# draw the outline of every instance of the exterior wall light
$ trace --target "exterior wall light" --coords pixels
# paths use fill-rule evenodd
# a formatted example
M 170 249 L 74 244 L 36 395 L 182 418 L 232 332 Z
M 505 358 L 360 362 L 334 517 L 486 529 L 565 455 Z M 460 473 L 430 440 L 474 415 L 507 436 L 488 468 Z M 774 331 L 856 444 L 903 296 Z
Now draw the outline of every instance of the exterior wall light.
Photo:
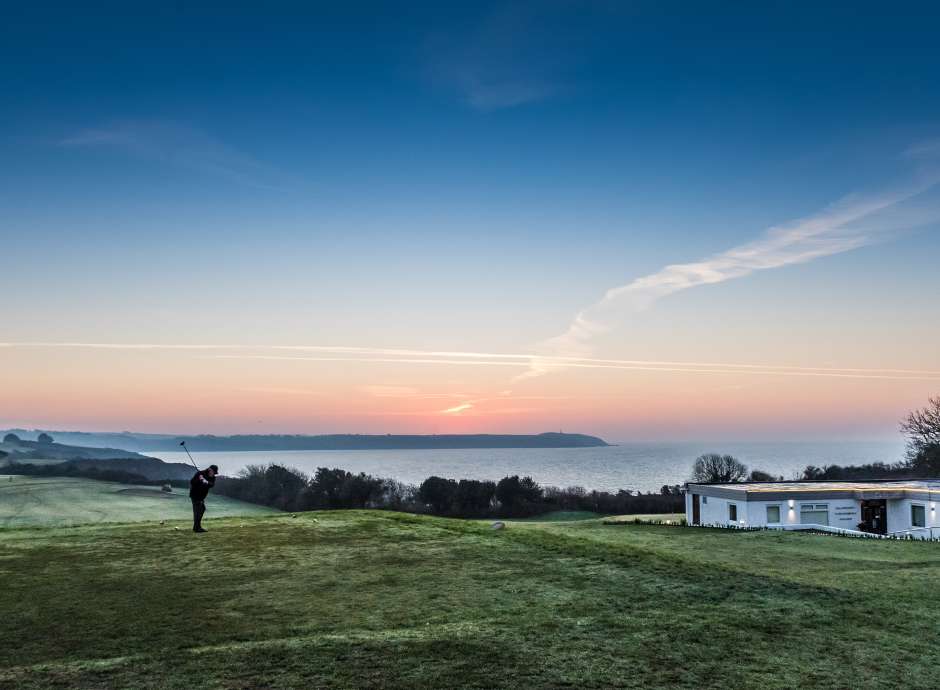
M 788 501 L 788 505 L 791 510 L 794 508 L 795 503 L 794 499 L 789 499 Z

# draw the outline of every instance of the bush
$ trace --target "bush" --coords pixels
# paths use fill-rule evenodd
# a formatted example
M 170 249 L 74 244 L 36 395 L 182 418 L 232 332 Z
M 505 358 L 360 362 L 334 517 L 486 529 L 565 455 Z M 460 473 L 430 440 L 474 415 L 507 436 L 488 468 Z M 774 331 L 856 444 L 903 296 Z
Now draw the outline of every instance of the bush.
M 467 517 L 486 515 L 492 506 L 496 490 L 496 484 L 491 481 L 484 481 L 461 479 L 457 485 L 455 502 L 456 514 Z
M 418 497 L 421 502 L 430 506 L 435 514 L 448 514 L 453 508 L 455 504 L 458 485 L 456 481 L 435 476 L 432 476 L 423 481 L 418 490 Z
M 542 498 L 542 489 L 531 477 L 527 476 L 520 479 L 517 475 L 502 478 L 496 485 L 495 495 L 506 515 L 537 514 L 545 510 L 532 512 L 533 505 L 539 503 Z
M 820 468 L 812 465 L 805 467 L 803 474 L 803 480 L 853 480 L 876 479 L 898 479 L 913 478 L 917 476 L 909 464 L 903 462 L 888 464 L 879 462 L 855 466 L 826 465 Z
M 923 444 L 916 452 L 910 460 L 910 467 L 915 475 L 921 477 L 935 477 L 940 476 L 940 443 Z
M 459 481 L 433 476 L 428 478 L 418 487 L 361 473 L 355 474 L 336 468 L 318 468 L 312 479 L 297 471 L 274 465 L 249 467 L 236 478 L 220 477 L 216 483 L 215 492 L 238 499 L 293 511 L 353 508 L 374 508 L 468 518 L 527 517 L 557 510 L 582 510 L 608 514 L 681 512 L 684 508 L 684 500 L 677 487 L 666 487 L 667 493 L 636 494 L 623 490 L 616 493 L 588 491 L 581 487 L 541 487 L 530 477 L 509 476 L 497 482 L 464 479 Z
M 355 474 L 339 469 L 331 469 L 320 467 L 304 492 L 301 509 L 334 508 L 363 508 L 380 503 L 383 490 L 382 480 L 363 473 Z
M 747 467 L 731 455 L 705 454 L 698 457 L 693 464 L 692 481 L 698 483 L 733 483 L 740 482 L 747 474 Z

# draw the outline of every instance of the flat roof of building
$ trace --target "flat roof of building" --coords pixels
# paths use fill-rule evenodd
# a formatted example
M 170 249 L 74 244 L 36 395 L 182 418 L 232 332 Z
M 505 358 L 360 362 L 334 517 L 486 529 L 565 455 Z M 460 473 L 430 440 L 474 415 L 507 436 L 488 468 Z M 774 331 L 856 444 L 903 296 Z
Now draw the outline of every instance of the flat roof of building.
M 747 501 L 779 500 L 793 498 L 809 499 L 830 498 L 850 498 L 869 499 L 892 498 L 927 498 L 934 494 L 940 495 L 940 479 L 922 480 L 835 481 L 748 482 L 719 484 L 705 484 L 687 483 L 688 492 L 704 495 Z

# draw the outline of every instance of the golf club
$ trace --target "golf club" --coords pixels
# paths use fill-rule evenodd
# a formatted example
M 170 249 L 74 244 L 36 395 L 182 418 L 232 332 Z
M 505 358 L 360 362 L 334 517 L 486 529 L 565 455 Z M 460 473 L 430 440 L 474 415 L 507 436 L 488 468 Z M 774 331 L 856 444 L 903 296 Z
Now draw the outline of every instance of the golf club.
M 192 457 L 186 446 L 186 442 L 181 440 L 180 446 L 183 447 L 192 464 L 198 473 L 199 469 L 197 466 Z

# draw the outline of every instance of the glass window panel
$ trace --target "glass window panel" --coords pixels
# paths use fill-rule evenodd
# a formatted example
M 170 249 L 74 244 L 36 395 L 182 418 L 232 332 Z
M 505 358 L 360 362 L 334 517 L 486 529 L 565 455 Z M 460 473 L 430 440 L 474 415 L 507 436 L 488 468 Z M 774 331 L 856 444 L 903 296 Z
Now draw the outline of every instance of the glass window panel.
M 911 505 L 911 521 L 913 527 L 924 527 L 926 524 L 926 518 L 925 506 L 921 505 Z
M 808 510 L 808 506 L 804 506 L 800 512 L 800 522 L 804 524 L 810 524 L 829 525 L 828 510 Z
M 780 523 L 780 506 L 767 506 L 767 523 Z

